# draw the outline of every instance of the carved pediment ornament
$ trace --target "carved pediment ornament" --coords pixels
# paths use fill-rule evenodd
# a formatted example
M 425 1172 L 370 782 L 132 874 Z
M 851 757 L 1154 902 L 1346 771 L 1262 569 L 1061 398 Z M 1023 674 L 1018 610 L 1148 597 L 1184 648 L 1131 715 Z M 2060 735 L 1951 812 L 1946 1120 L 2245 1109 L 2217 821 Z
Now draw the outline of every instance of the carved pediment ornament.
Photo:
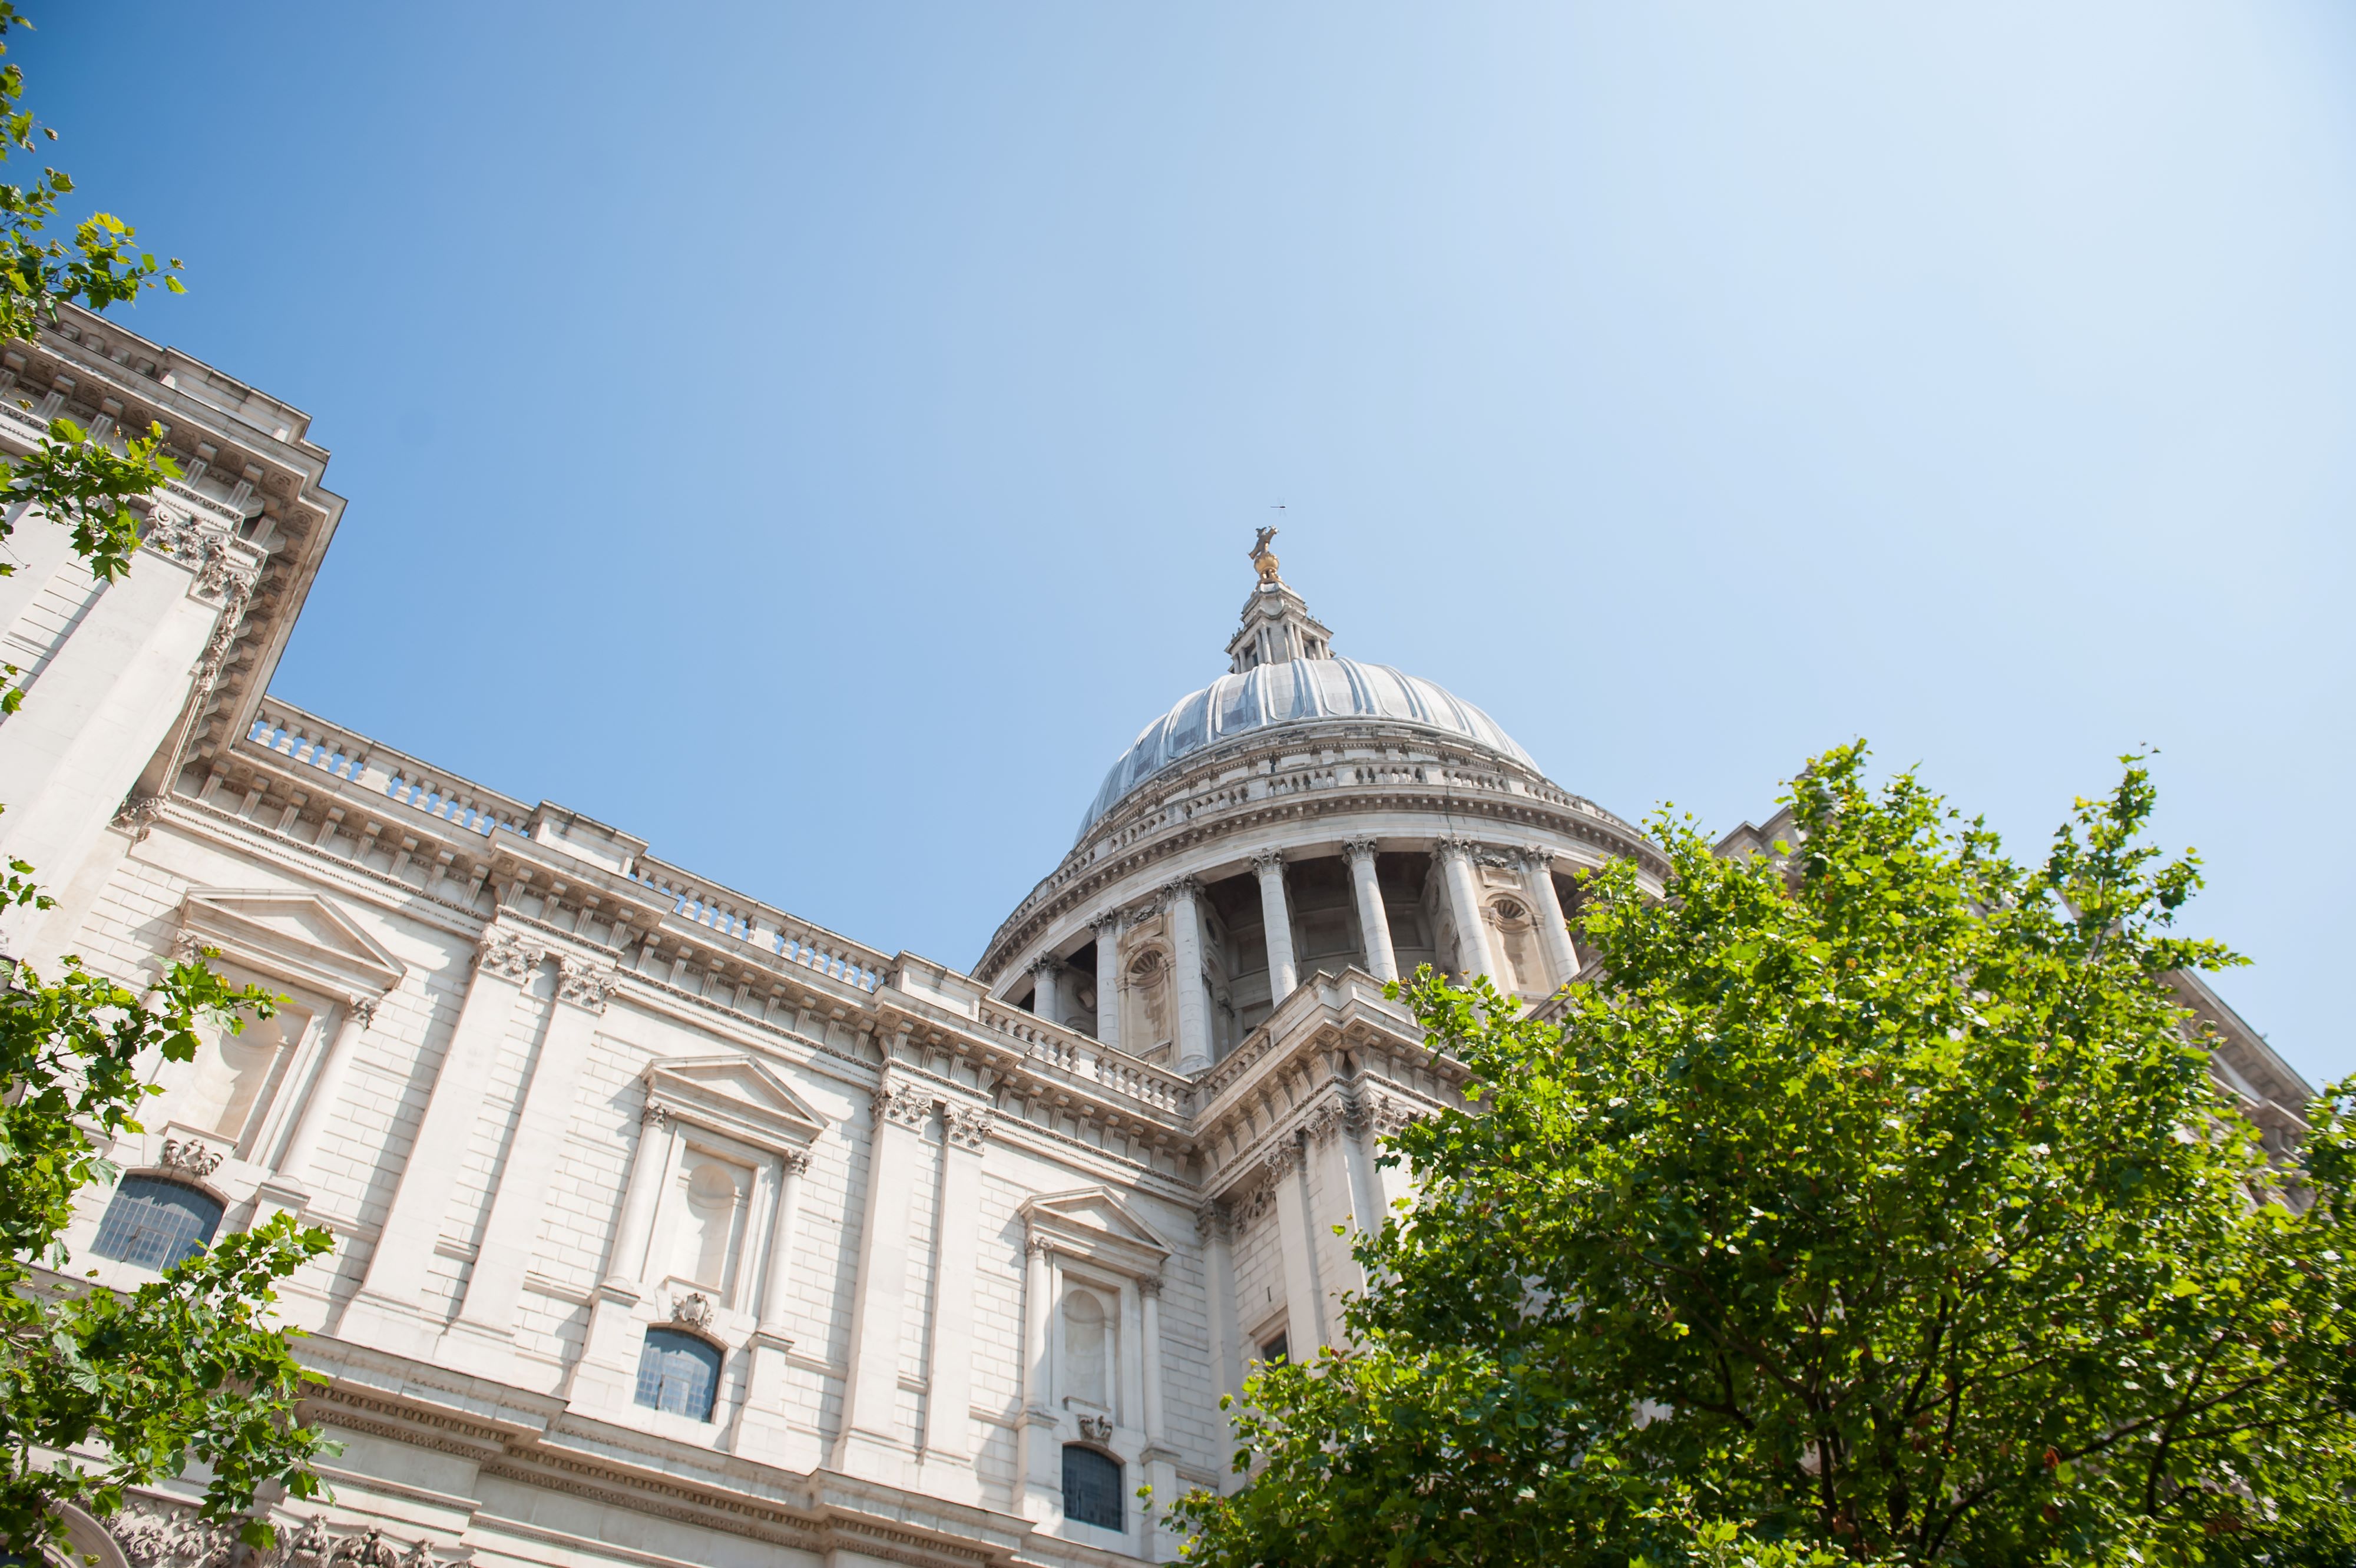
M 1128 1204 L 1108 1188 L 1099 1187 L 1031 1197 L 1016 1211 L 1026 1226 L 1026 1247 L 1034 1251 L 1048 1251 L 1139 1280 L 1160 1276 L 1173 1250 Z
M 749 1055 L 731 1055 L 658 1060 L 643 1072 L 647 1098 L 641 1122 L 659 1129 L 678 1122 L 703 1127 L 781 1157 L 805 1151 L 824 1132 L 827 1122 L 766 1064 Z
M 405 976 L 407 967 L 336 902 L 314 894 L 257 888 L 198 887 L 187 891 L 171 951 L 174 961 L 194 961 L 201 950 L 211 949 L 229 961 L 327 995 L 355 1001 L 380 998 L 395 989 Z
M 196 1139 L 166 1138 L 159 1157 L 159 1167 L 178 1172 L 198 1180 L 205 1179 L 220 1165 L 223 1156 Z

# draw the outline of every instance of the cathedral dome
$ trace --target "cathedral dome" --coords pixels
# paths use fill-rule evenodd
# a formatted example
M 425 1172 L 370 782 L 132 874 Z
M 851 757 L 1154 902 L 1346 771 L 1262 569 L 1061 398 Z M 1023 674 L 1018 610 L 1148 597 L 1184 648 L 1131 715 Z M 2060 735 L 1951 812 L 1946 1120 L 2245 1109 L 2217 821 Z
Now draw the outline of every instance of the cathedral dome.
M 1487 714 L 1436 684 L 1392 668 L 1326 654 L 1258 664 L 1229 674 L 1184 697 L 1148 725 L 1108 773 L 1079 828 L 1081 838 L 1130 793 L 1164 769 L 1208 747 L 1255 732 L 1322 721 L 1359 719 L 1419 729 L 1509 757 L 1535 773 L 1537 767 Z

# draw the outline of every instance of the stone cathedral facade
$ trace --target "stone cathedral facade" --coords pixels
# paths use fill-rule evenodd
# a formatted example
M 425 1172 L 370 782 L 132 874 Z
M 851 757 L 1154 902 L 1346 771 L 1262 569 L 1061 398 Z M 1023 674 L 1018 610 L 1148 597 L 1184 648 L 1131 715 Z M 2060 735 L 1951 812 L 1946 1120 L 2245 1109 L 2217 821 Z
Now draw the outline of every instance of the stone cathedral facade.
M 0 620 L 30 700 L 0 726 L 0 850 L 36 864 L 59 907 L 0 924 L 8 951 L 45 966 L 68 951 L 138 989 L 176 955 L 212 949 L 220 971 L 286 996 L 282 1012 L 159 1071 L 146 1133 L 112 1150 L 126 1176 L 78 1219 L 72 1266 L 128 1287 L 216 1234 L 284 1210 L 332 1230 L 337 1248 L 283 1292 L 314 1382 L 308 1412 L 343 1442 L 327 1506 L 279 1507 L 274 1567 L 794 1568 L 1168 1561 L 1178 1546 L 1150 1501 L 1232 1483 L 1221 1400 L 1252 1363 L 1333 1340 L 1341 1295 L 1364 1284 L 1340 1228 L 1376 1218 L 1405 1189 L 1375 1158 L 1381 1133 L 1459 1100 L 1459 1079 L 1382 985 L 1420 964 L 1480 974 L 1539 1004 L 1580 968 L 1563 918 L 1576 869 L 1624 856 L 1657 876 L 1656 851 L 1625 821 L 1555 784 L 1484 713 L 1426 681 L 1341 656 L 1262 542 L 1225 673 L 1156 717 L 1102 781 L 1072 846 L 964 969 L 862 945 L 662 859 L 623 829 L 500 794 L 269 697 L 267 681 L 342 513 L 301 413 L 100 317 L 74 315 L 0 360 L 0 440 L 21 451 L 59 411 L 104 430 L 161 421 L 187 476 L 155 500 L 131 576 L 101 588 L 37 518 L 19 526 Z M 225 1538 L 193 1522 L 187 1489 L 145 1495 L 108 1529 L 77 1533 L 111 1568 L 244 1568 Z M 2193 993 L 2227 1036 L 2218 1069 L 2276 1136 L 2295 1138 L 2306 1086 L 2212 996 Z

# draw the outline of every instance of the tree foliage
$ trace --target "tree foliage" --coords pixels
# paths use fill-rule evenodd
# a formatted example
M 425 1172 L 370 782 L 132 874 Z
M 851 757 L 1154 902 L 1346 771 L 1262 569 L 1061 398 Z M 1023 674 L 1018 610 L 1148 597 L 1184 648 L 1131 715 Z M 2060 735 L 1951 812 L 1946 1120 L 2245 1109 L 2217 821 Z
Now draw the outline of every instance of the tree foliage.
M 206 1467 L 203 1511 L 210 1519 L 242 1518 L 265 1482 L 301 1497 L 319 1489 L 310 1466 L 327 1444 L 294 1418 L 300 1371 L 271 1315 L 275 1283 L 331 1246 L 330 1236 L 280 1216 L 255 1231 L 227 1237 L 127 1294 L 86 1285 L 65 1273 L 71 1262 L 60 1240 L 80 1195 L 119 1176 L 99 1149 L 142 1128 L 134 1113 L 158 1090 L 143 1077 L 156 1062 L 190 1060 L 205 1028 L 240 1029 L 246 1016 L 268 1016 L 274 999 L 256 987 L 232 988 L 199 962 L 176 964 L 145 998 L 68 956 L 51 980 L 7 960 L 0 990 L 0 1542 L 22 1557 L 63 1542 L 57 1504 L 70 1501 L 104 1517 L 120 1508 L 123 1488 Z M 177 266 L 135 250 L 133 229 L 108 213 L 93 214 L 64 242 L 46 233 L 72 182 L 54 167 L 27 184 L 0 183 L 0 337 L 31 340 L 68 301 L 103 310 L 158 284 L 178 293 Z M 23 522 L 66 529 L 70 548 L 97 577 L 112 580 L 129 571 L 140 540 L 133 502 L 177 475 L 155 430 L 127 439 L 98 436 L 59 418 L 28 454 L 5 461 L 8 510 L 0 515 L 0 540 Z M 0 161 L 53 137 L 24 107 L 22 73 L 13 62 L 0 68 Z M 49 907 L 29 864 L 12 859 L 0 875 L 0 908 Z M 0 35 L 26 25 L 12 4 L 0 0 Z M 267 1525 L 243 1518 L 244 1538 L 266 1545 Z M 23 693 L 0 693 L 0 710 L 16 712 Z
M 1555 1025 L 1526 1019 L 1484 984 L 1469 993 L 1423 972 L 1406 993 L 1432 1040 L 1472 1069 L 1477 1105 L 1409 1127 L 1395 1146 L 1419 1178 L 1419 1202 L 1359 1247 L 1375 1286 L 1347 1314 L 1351 1348 L 1248 1382 L 1237 1464 L 1253 1478 L 1230 1498 L 1196 1493 L 1173 1510 L 1195 1562 L 1240 1563 L 2147 1563 L 2356 1562 L 2356 1374 L 2348 1326 L 2356 1299 L 2356 1106 L 2344 1088 L 2319 1100 L 2297 1167 L 2276 1168 L 2219 1085 L 2169 977 L 2240 961 L 2170 927 L 2200 880 L 2194 858 L 2165 859 L 2145 841 L 2155 791 L 2138 757 L 2107 799 L 2080 801 L 2040 860 L 2021 865 L 1909 776 L 1870 788 L 1860 746 L 1821 757 L 1795 782 L 1789 854 L 1721 860 L 1688 818 L 1655 821 L 1671 865 L 1665 897 L 1648 897 L 1625 862 L 1590 875 L 1576 925 L 1602 967 Z

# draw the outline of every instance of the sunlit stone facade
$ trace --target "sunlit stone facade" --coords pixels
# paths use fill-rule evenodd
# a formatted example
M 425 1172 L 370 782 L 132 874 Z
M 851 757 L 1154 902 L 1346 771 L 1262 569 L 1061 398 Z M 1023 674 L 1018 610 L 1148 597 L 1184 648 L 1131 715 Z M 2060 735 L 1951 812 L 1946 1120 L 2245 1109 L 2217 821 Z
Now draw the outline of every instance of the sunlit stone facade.
M 9 660 L 32 672 L 30 702 L 0 727 L 0 848 L 36 863 L 60 903 L 0 927 L 11 951 L 42 964 L 69 950 L 136 987 L 187 950 L 290 999 L 279 1015 L 155 1073 L 166 1091 L 73 1230 L 76 1264 L 127 1286 L 204 1236 L 284 1210 L 333 1230 L 337 1249 L 284 1293 L 316 1385 L 309 1410 L 344 1442 L 329 1505 L 279 1506 L 278 1563 L 404 1568 L 462 1561 L 557 1565 L 1098 1563 L 1174 1556 L 1152 1498 L 1228 1483 L 1221 1399 L 1254 1359 L 1332 1340 L 1341 1295 L 1364 1284 L 1343 1236 L 1403 1194 L 1400 1172 L 1376 1164 L 1378 1135 L 1459 1097 L 1382 983 L 1428 962 L 1543 1003 L 1580 964 L 1563 921 L 1577 868 L 1626 856 L 1656 878 L 1658 855 L 1625 821 L 1552 783 L 1485 714 L 1425 681 L 1342 657 L 1262 545 L 1224 675 L 1167 710 L 1112 767 L 1070 851 L 1004 921 L 969 971 L 866 947 L 663 861 L 622 829 L 501 795 L 269 698 L 266 682 L 341 514 L 300 413 L 97 318 L 79 317 L 5 358 L 0 438 L 21 449 L 48 414 L 168 427 L 189 477 L 156 502 L 131 578 L 97 591 L 46 522 L 27 521 L 0 600 Z M 190 1522 L 185 1488 L 149 1495 L 91 1548 L 118 1568 L 228 1568 L 222 1540 Z M 2304 1086 L 2205 993 L 2232 1045 L 2220 1069 L 2283 1137 Z

